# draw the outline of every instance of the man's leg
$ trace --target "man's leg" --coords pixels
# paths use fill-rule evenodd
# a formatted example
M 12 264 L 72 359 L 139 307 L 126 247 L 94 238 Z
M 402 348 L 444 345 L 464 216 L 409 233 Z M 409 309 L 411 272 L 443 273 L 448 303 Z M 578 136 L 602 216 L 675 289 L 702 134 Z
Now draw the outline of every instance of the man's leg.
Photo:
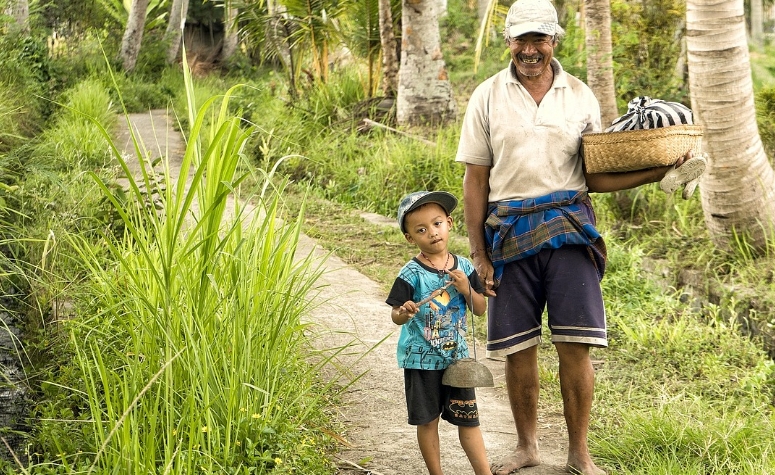
M 569 435 L 569 444 L 567 464 L 568 472 L 586 475 L 606 475 L 604 471 L 596 467 L 589 454 L 587 440 L 591 408 L 594 392 L 594 369 L 591 362 L 588 345 L 577 343 L 556 343 L 559 359 L 559 371 L 561 390 L 564 406 L 564 413 Z
M 533 346 L 524 350 L 508 355 L 506 360 L 505 373 L 510 404 L 517 431 L 518 439 L 517 446 L 513 454 L 500 462 L 492 465 L 491 470 L 494 475 L 506 475 L 520 468 L 539 465 L 540 459 L 537 438 L 537 414 L 539 390 L 539 379 L 537 362 L 538 346 Z
M 439 425 L 439 417 L 429 423 L 417 426 L 417 437 L 420 450 L 430 475 L 442 475 L 440 456 L 440 445 L 438 429 Z

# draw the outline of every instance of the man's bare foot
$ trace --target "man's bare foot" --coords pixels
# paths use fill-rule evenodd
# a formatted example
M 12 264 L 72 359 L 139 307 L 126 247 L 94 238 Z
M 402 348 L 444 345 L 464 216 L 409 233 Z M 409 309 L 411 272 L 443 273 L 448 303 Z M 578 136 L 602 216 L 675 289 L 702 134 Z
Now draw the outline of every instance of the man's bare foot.
M 492 475 L 507 475 L 512 473 L 521 468 L 540 465 L 541 461 L 537 450 L 530 450 L 518 447 L 513 454 L 505 458 L 499 462 L 495 462 L 491 464 L 490 468 Z
M 574 475 L 606 475 L 605 471 L 597 467 L 591 459 L 587 459 L 587 460 L 583 462 L 579 461 L 571 463 L 570 458 L 566 467 L 566 471 Z

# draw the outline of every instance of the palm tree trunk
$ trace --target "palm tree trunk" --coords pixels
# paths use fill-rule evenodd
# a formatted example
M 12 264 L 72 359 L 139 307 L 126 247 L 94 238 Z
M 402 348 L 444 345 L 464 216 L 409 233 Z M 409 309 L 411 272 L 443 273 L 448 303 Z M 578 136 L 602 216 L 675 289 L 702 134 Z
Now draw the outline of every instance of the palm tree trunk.
M 14 24 L 13 28 L 15 31 L 25 35 L 30 33 L 29 22 L 29 4 L 27 0 L 12 0 L 7 5 L 5 13 L 8 16 L 14 19 Z
M 614 80 L 612 54 L 611 21 L 611 13 L 610 0 L 584 0 L 585 13 L 585 20 L 587 59 L 587 83 L 599 101 L 601 109 L 602 123 L 604 127 L 608 126 L 619 116 L 616 99 Z
M 135 67 L 141 44 L 149 0 L 133 0 L 129 14 L 127 25 L 122 41 L 120 52 L 120 57 L 124 71 L 132 71 Z
M 237 23 L 238 11 L 234 4 L 233 0 L 227 0 L 224 4 L 225 11 L 224 16 L 224 33 L 223 42 L 219 58 L 219 62 L 227 62 L 236 51 L 239 43 L 238 38 L 238 25 Z
M 695 118 L 705 128 L 704 151 L 709 154 L 710 166 L 701 181 L 701 195 L 706 224 L 717 245 L 728 248 L 732 234 L 748 236 L 751 245 L 758 249 L 763 249 L 775 217 L 775 175 L 764 151 L 757 127 L 754 97 L 744 15 L 743 0 L 687 0 L 687 41 L 690 95 Z
M 398 74 L 399 68 L 398 57 L 396 49 L 396 41 L 394 33 L 391 4 L 391 0 L 379 0 L 379 23 L 383 71 L 383 90 L 385 96 L 391 98 L 395 97 L 398 86 Z
M 189 0 L 173 0 L 170 12 L 168 25 L 165 34 L 165 40 L 168 46 L 166 60 L 168 64 L 174 63 L 177 58 L 181 43 L 181 39 L 185 28 L 185 24 L 188 12 Z
M 456 107 L 441 50 L 439 26 L 438 20 L 440 7 L 437 0 L 402 0 L 402 37 L 401 60 L 396 108 L 398 124 L 411 125 L 430 123 L 438 124 L 455 119 Z

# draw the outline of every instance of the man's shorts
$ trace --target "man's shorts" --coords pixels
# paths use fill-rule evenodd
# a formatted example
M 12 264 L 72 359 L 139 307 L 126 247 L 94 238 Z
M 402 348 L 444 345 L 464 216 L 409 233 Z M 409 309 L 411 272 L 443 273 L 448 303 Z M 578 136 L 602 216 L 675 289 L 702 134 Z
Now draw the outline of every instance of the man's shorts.
M 557 249 L 544 249 L 534 255 L 506 264 L 500 284 L 495 291 L 497 295 L 488 299 L 488 328 L 487 357 L 505 356 L 539 344 L 541 340 L 542 313 L 546 307 L 553 343 L 563 342 L 580 343 L 601 347 L 607 346 L 606 320 L 599 277 L 586 245 L 567 245 Z
M 441 384 L 444 370 L 432 370 L 404 369 L 405 389 L 408 414 L 408 424 L 413 425 L 423 425 L 431 422 L 440 416 L 443 419 L 456 426 L 474 427 L 479 426 L 478 409 L 476 402 L 475 390 L 471 388 L 456 388 Z

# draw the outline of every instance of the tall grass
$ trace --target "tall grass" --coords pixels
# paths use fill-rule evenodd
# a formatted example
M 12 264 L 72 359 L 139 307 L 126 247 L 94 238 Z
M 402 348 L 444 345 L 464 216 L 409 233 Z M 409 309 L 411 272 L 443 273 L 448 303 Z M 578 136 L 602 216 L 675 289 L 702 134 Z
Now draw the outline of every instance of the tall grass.
M 303 212 L 295 222 L 284 223 L 277 219 L 281 203 L 282 186 L 253 197 L 256 209 L 239 205 L 239 185 L 246 176 L 237 173 L 250 130 L 228 112 L 232 88 L 221 98 L 212 97 L 197 109 L 192 78 L 186 73 L 190 130 L 180 176 L 194 176 L 188 189 L 184 179 L 175 183 L 167 170 L 163 175 L 161 212 L 147 203 L 143 189 L 153 189 L 156 173 L 141 158 L 142 177 L 130 180 L 129 199 L 123 201 L 94 173 L 95 180 L 121 216 L 125 232 L 94 243 L 74 234 L 66 236 L 88 270 L 77 304 L 81 317 L 65 323 L 81 385 L 70 392 L 78 411 L 84 411 L 71 437 L 50 442 L 50 451 L 58 455 L 24 470 L 44 473 L 326 473 L 330 468 L 325 458 L 324 414 L 320 409 L 330 393 L 317 386 L 317 367 L 303 356 L 307 346 L 300 317 L 308 308 L 308 296 L 320 272 L 309 258 L 297 259 L 295 254 Z M 129 168 L 112 143 L 114 153 L 129 176 Z M 49 421 L 51 425 L 73 423 Z

